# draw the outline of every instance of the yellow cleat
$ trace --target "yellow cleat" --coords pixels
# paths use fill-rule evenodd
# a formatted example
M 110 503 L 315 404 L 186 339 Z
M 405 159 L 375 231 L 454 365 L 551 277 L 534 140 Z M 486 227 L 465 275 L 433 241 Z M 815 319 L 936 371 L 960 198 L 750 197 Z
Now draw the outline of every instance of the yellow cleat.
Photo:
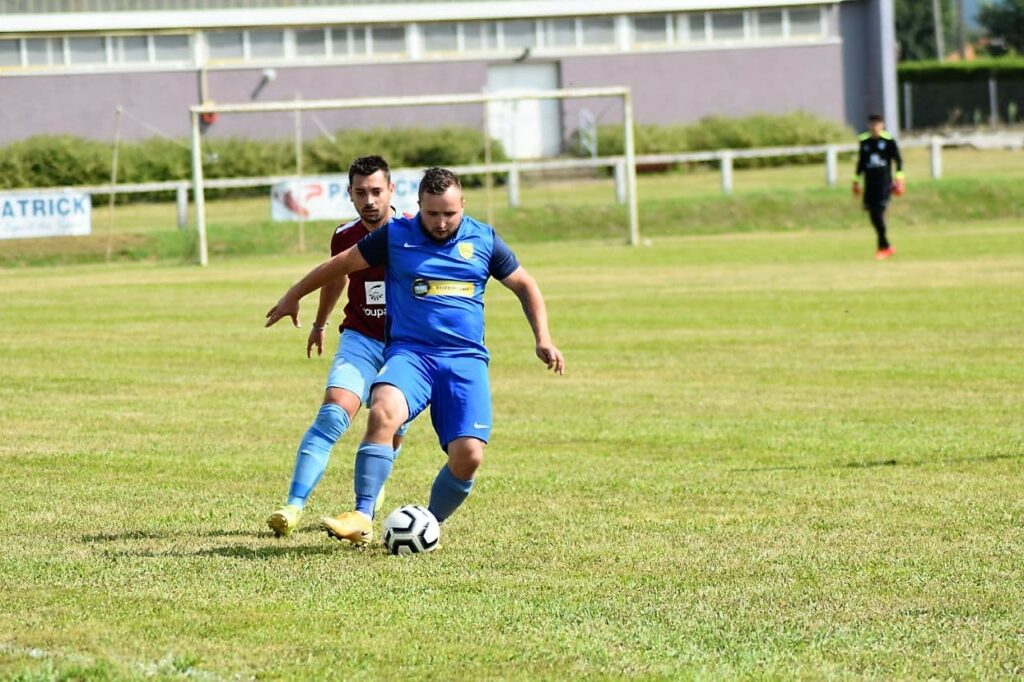
M 302 514 L 302 509 L 295 505 L 287 505 L 271 514 L 267 519 L 267 524 L 276 537 L 287 537 L 294 531 L 298 524 Z
M 339 540 L 345 540 L 358 547 L 363 547 L 373 540 L 372 520 L 358 511 L 348 511 L 336 517 L 325 517 L 321 519 L 321 528 L 326 531 L 329 536 Z

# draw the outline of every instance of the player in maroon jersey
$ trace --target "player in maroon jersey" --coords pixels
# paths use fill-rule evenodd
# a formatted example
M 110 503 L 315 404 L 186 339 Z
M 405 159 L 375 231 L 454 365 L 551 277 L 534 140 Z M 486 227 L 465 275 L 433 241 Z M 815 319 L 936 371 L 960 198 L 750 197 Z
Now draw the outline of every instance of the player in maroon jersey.
M 328 377 L 323 403 L 315 419 L 299 445 L 286 505 L 268 516 L 267 523 L 274 534 L 280 537 L 289 535 L 297 526 L 307 499 L 324 473 L 333 445 L 347 429 L 361 405 L 366 402 L 373 379 L 383 364 L 386 300 L 384 267 L 376 267 L 353 273 L 347 278 L 330 283 L 321 289 L 318 310 L 307 341 L 307 357 L 311 357 L 313 349 L 321 356 L 329 317 L 347 284 L 348 294 L 341 326 L 341 340 Z M 365 236 L 388 223 L 395 215 L 390 203 L 394 188 L 387 162 L 378 155 L 356 158 L 349 168 L 349 195 L 360 217 L 335 229 L 330 246 L 332 256 L 345 251 Z M 397 456 L 405 430 L 404 425 L 392 443 Z M 355 477 L 361 476 L 357 466 Z

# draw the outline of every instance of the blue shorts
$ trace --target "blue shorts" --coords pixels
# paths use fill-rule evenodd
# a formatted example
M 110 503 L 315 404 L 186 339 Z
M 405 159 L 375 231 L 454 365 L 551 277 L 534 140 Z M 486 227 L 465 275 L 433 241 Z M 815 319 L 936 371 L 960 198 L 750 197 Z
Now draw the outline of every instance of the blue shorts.
M 358 396 L 363 404 L 368 404 L 370 390 L 374 380 L 384 363 L 384 343 L 353 330 L 343 329 L 338 348 L 328 375 L 326 387 L 344 389 Z M 399 430 L 397 435 L 404 436 L 408 428 L 408 421 Z
M 432 423 L 442 449 L 446 450 L 449 443 L 460 437 L 472 437 L 487 442 L 491 433 L 492 414 L 487 361 L 476 357 L 450 357 L 424 354 L 405 348 L 390 347 L 386 353 L 386 363 L 372 384 L 391 384 L 402 392 L 407 402 L 410 422 L 430 404 Z

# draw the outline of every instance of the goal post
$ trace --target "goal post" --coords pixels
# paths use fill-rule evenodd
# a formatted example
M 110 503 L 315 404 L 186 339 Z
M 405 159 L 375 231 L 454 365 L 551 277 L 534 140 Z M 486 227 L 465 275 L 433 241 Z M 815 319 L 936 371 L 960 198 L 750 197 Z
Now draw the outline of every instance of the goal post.
M 639 245 L 639 227 L 633 111 L 631 93 L 629 87 L 598 87 L 492 93 L 479 93 L 339 99 L 320 99 L 227 104 L 208 103 L 190 106 L 192 177 L 198 238 L 198 263 L 204 267 L 208 263 L 201 121 L 203 115 L 222 114 L 247 114 L 277 112 L 299 112 L 306 111 L 481 104 L 485 106 L 492 102 L 523 100 L 555 100 L 616 97 L 621 99 L 626 181 L 626 202 L 628 207 L 629 243 L 634 246 Z

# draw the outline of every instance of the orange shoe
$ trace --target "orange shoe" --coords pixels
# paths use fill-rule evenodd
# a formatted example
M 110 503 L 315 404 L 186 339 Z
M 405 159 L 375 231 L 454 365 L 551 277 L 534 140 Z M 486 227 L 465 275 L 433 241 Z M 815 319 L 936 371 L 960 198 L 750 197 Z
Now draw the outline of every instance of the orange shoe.
M 884 260 L 889 258 L 895 255 L 895 250 L 892 246 L 882 249 L 877 250 L 875 256 L 876 260 Z

